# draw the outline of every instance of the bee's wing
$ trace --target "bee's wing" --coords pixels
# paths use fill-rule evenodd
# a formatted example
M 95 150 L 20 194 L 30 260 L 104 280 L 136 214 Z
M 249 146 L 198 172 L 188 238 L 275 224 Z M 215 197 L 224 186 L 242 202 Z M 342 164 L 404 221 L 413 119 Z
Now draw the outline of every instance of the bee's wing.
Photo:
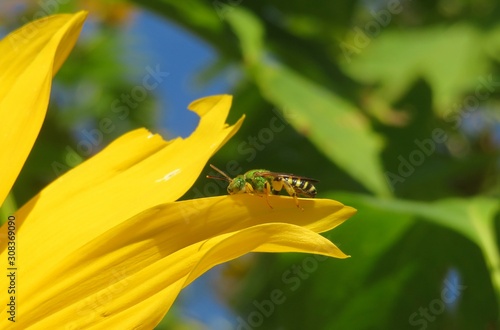
M 299 176 L 292 174 L 288 173 L 284 173 L 267 171 L 262 171 L 264 172 L 259 172 L 255 173 L 256 176 L 269 177 L 288 177 L 295 178 L 306 181 L 313 182 L 319 182 L 318 180 L 306 177 Z

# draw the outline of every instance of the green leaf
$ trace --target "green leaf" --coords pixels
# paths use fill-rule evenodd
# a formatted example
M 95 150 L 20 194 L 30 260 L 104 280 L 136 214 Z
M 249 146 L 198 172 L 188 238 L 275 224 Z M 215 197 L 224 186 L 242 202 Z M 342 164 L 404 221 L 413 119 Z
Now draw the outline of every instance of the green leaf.
M 486 40 L 477 29 L 468 24 L 457 24 L 450 27 L 437 26 L 415 30 L 392 30 L 384 31 L 375 39 L 368 39 L 366 48 L 356 46 L 356 35 L 352 35 L 352 40 L 346 43 L 357 50 L 359 55 L 349 56 L 349 60 L 342 63 L 345 72 L 357 80 L 369 84 L 379 84 L 379 94 L 380 98 L 389 102 L 398 100 L 411 86 L 418 78 L 423 78 L 429 82 L 433 91 L 433 103 L 441 113 L 447 112 L 465 91 L 474 89 L 480 82 L 478 76 L 485 75 L 489 72 L 488 61 L 484 54 Z M 358 38 L 362 38 L 362 31 L 358 30 Z
M 455 231 L 466 237 L 480 247 L 489 270 L 493 286 L 495 287 L 497 294 L 498 301 L 500 302 L 500 256 L 499 249 L 496 243 L 494 219 L 500 208 L 500 203 L 498 200 L 484 197 L 479 197 L 468 199 L 455 198 L 442 200 L 432 203 L 395 200 L 383 200 L 367 196 L 364 201 L 385 210 L 398 211 L 407 214 L 413 214 L 421 217 L 431 222 Z
M 262 51 L 263 33 L 263 28 L 259 21 L 259 19 L 247 11 L 239 8 L 232 8 L 231 11 L 226 14 L 226 18 L 233 29 L 235 34 L 238 36 L 241 44 L 242 52 L 245 58 L 248 63 L 255 63 L 260 59 Z
M 383 287 L 386 279 L 397 275 L 403 282 L 413 266 L 428 273 L 430 278 L 443 282 L 443 278 L 439 279 L 439 268 L 456 268 L 470 286 L 481 292 L 477 294 L 469 292 L 463 298 L 462 308 L 465 312 L 471 305 L 477 308 L 478 301 L 490 301 L 488 311 L 477 309 L 473 314 L 484 313 L 481 322 L 488 323 L 495 319 L 494 294 L 486 288 L 479 288 L 479 283 L 485 283 L 485 277 L 481 278 L 482 266 L 490 277 L 491 285 L 496 291 L 496 307 L 500 305 L 500 288 L 499 284 L 500 260 L 495 238 L 495 215 L 500 211 L 500 202 L 496 199 L 481 197 L 466 199 L 457 198 L 440 200 L 433 203 L 379 198 L 346 193 L 334 196 L 339 200 L 358 209 L 358 215 L 338 228 L 333 234 L 343 236 L 342 231 L 345 226 L 354 226 L 354 222 L 358 221 L 364 225 L 364 230 L 360 224 L 355 231 L 361 247 L 365 244 L 371 244 L 376 252 L 377 247 L 373 246 L 373 241 L 363 235 L 370 233 L 382 244 L 393 244 L 393 250 L 384 252 L 386 262 L 383 257 L 377 259 L 381 279 L 373 281 L 373 285 L 367 286 L 362 290 L 378 290 L 379 286 Z M 395 229 L 403 224 L 410 224 L 407 219 L 413 219 L 415 227 L 407 231 L 408 235 L 399 234 L 400 243 L 382 234 L 385 226 L 391 222 Z M 484 262 L 484 267 L 467 244 L 455 244 L 458 240 L 446 232 L 459 234 L 480 248 Z M 398 260 L 397 252 L 406 260 L 400 265 L 394 267 L 400 274 L 392 274 L 385 268 Z M 373 261 L 373 257 L 342 247 L 346 253 Z M 416 294 L 408 293 L 411 307 L 418 313 L 418 306 L 415 302 Z M 420 278 L 426 291 L 432 290 L 432 286 L 424 279 Z M 361 303 L 359 305 L 354 301 L 346 307 L 362 308 Z M 464 317 L 463 322 L 475 322 L 469 315 Z M 437 230 L 426 224 L 433 224 L 445 229 Z M 402 283 L 398 280 L 391 289 L 397 288 Z M 397 302 L 407 303 L 403 297 L 398 297 Z M 424 304 L 429 304 L 433 299 L 424 298 Z M 390 294 L 386 290 L 386 299 L 390 299 Z M 427 221 L 414 221 L 419 218 Z M 381 307 L 387 313 L 387 307 Z M 347 314 L 353 312 L 346 309 Z M 464 323 L 463 328 L 469 328 Z
M 245 59 L 250 59 L 250 72 L 254 74 L 255 79 L 264 97 L 283 110 L 286 118 L 296 129 L 312 141 L 316 147 L 369 190 L 379 195 L 386 196 L 390 195 L 390 191 L 384 176 L 380 159 L 380 154 L 382 147 L 381 139 L 371 128 L 367 120 L 356 107 L 334 93 L 305 78 L 288 68 L 283 66 L 274 64 L 263 56 L 256 59 L 257 55 L 261 53 L 262 26 L 260 21 L 249 13 L 238 8 L 231 12 L 228 21 L 239 38 Z

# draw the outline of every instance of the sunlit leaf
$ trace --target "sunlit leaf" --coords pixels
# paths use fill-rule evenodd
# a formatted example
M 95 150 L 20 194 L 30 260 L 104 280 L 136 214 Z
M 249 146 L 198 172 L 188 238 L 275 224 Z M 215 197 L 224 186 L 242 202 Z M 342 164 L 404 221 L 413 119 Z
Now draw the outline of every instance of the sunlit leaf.
M 390 101 L 395 101 L 407 92 L 411 85 L 419 78 L 425 79 L 431 86 L 433 90 L 433 102 L 440 114 L 446 114 L 451 108 L 456 109 L 453 105 L 464 91 L 475 88 L 482 84 L 481 75 L 485 80 L 489 70 L 488 63 L 483 51 L 485 41 L 479 31 L 470 24 L 458 24 L 447 27 L 439 26 L 416 30 L 395 30 L 382 31 L 377 38 L 371 38 L 367 36 L 366 47 L 359 44 L 357 48 L 359 52 L 352 55 L 349 62 L 341 60 L 344 71 L 363 83 L 379 85 L 380 97 Z M 356 47 L 356 36 L 353 34 L 353 40 L 349 41 L 349 45 Z M 487 90 L 480 92 L 484 94 Z
M 249 59 L 249 70 L 254 76 L 263 96 L 282 110 L 286 119 L 294 126 L 296 130 L 308 137 L 323 153 L 368 189 L 380 195 L 390 195 L 389 190 L 383 174 L 381 162 L 379 157 L 382 149 L 382 142 L 380 138 L 371 128 L 367 120 L 356 107 L 332 92 L 318 85 L 286 67 L 274 64 L 264 56 L 256 60 L 256 55 L 261 50 L 262 34 L 259 20 L 251 17 L 249 13 L 236 8 L 231 14 L 229 21 L 240 40 L 245 59 Z

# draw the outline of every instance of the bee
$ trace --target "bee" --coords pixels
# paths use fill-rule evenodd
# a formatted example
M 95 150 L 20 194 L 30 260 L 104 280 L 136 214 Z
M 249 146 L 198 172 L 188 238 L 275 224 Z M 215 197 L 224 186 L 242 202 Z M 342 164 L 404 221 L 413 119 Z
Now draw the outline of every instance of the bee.
M 227 190 L 229 194 L 239 194 L 244 193 L 253 194 L 266 197 L 267 204 L 272 208 L 267 198 L 270 194 L 277 195 L 284 188 L 289 195 L 294 198 L 296 206 L 300 208 L 297 196 L 300 195 L 312 198 L 316 197 L 317 191 L 313 184 L 320 181 L 314 179 L 283 173 L 273 172 L 263 169 L 258 169 L 250 170 L 243 174 L 238 175 L 233 179 L 221 170 L 210 163 L 211 168 L 220 173 L 223 177 L 207 175 L 208 178 L 226 181 L 229 183 Z

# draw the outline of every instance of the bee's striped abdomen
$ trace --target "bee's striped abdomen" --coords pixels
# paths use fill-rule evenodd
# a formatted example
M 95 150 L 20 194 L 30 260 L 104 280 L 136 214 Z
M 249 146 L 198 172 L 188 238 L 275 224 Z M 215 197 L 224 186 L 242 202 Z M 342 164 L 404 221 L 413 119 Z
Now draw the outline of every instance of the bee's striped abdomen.
M 299 194 L 306 195 L 310 197 L 315 197 L 317 193 L 316 189 L 312 183 L 306 180 L 295 177 L 282 177 L 283 181 L 287 182 L 290 186 L 292 186 L 296 193 Z

